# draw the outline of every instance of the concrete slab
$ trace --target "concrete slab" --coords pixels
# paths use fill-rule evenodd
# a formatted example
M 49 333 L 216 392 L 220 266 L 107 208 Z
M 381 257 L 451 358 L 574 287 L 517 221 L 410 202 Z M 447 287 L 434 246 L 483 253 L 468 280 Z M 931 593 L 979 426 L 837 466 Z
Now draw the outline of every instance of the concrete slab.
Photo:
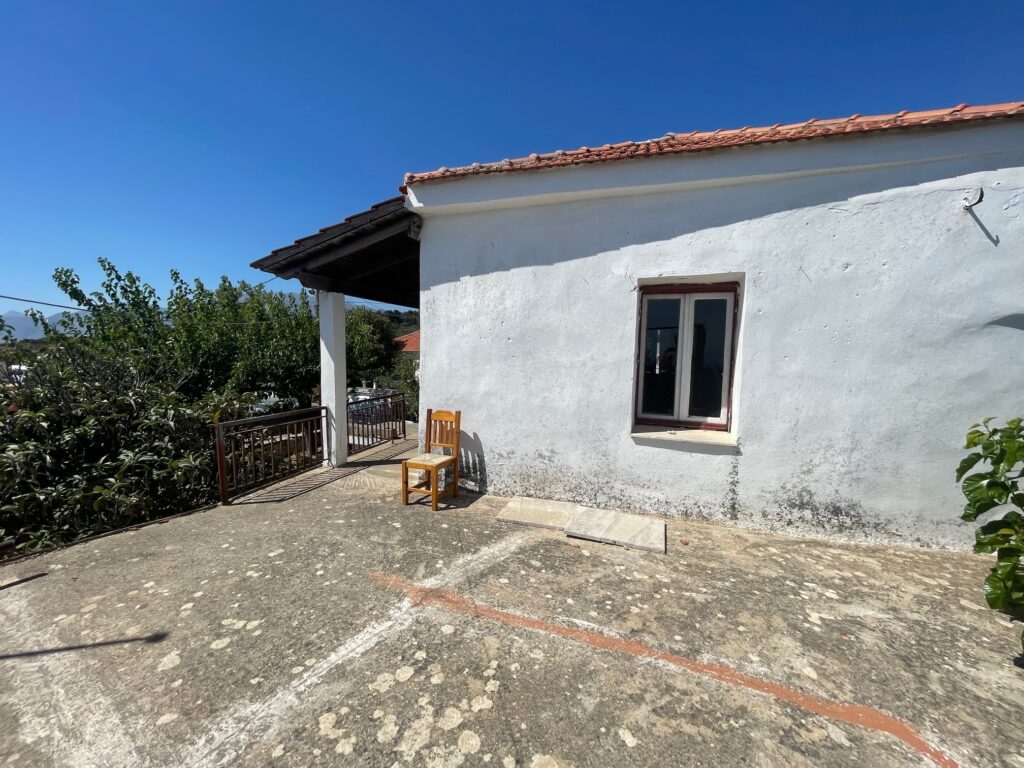
M 558 530 L 564 530 L 577 510 L 579 505 L 572 503 L 524 497 L 513 497 L 498 516 L 498 520 Z
M 363 470 L 287 501 L 216 508 L 0 567 L 0 762 L 6 768 L 78 768 L 85 766 L 265 768 L 547 766 L 758 766 L 921 768 L 926 765 L 1024 768 L 1019 722 L 1024 721 L 1024 676 L 1013 664 L 1021 628 L 986 607 L 981 586 L 992 560 L 971 553 L 853 544 L 768 534 L 689 519 L 668 519 L 670 539 L 688 542 L 658 557 L 622 547 L 568 546 L 563 534 L 497 522 L 508 500 L 463 494 L 444 512 L 402 506 L 395 483 Z M 896 737 L 892 717 L 918 735 L 915 747 Z M 939 749 L 942 762 L 929 762 L 921 748 Z
M 666 549 L 666 522 L 646 516 L 630 514 L 617 511 L 578 506 L 565 530 L 568 536 L 665 554 Z

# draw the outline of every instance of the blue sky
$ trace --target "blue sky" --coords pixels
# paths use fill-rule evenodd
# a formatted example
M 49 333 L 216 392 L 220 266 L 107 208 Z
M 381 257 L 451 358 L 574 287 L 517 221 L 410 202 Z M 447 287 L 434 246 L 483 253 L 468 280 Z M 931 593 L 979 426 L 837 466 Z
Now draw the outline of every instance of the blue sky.
M 0 293 L 61 302 L 50 276 L 58 265 L 77 268 L 87 288 L 97 285 L 96 257 L 105 256 L 166 291 L 170 268 L 212 283 L 222 274 L 255 281 L 263 278 L 247 264 L 271 250 L 397 193 L 404 172 L 693 130 L 1024 99 L 1020 58 L 1024 3 L 923 2 L 747 3 L 464 2 L 408 3 L 47 2 L 5 3 L 0 37 Z M 0 312 L 25 307 L 0 298 Z

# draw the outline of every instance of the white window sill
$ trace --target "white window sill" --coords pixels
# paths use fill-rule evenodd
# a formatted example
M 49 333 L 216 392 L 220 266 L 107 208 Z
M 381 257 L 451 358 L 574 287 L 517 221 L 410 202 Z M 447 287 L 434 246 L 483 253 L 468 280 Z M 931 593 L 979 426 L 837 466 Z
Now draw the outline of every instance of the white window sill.
M 724 431 L 678 428 L 668 429 L 658 426 L 635 425 L 631 437 L 635 439 L 662 441 L 671 443 L 731 447 L 737 447 L 736 434 Z

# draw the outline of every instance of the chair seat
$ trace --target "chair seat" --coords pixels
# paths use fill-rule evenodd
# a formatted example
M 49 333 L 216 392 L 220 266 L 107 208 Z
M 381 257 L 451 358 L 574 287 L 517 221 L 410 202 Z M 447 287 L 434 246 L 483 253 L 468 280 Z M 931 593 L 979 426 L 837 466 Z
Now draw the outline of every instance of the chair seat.
M 420 467 L 427 468 L 434 468 L 446 466 L 455 462 L 456 456 L 447 456 L 436 454 L 420 454 L 405 461 L 406 465 L 412 468 Z

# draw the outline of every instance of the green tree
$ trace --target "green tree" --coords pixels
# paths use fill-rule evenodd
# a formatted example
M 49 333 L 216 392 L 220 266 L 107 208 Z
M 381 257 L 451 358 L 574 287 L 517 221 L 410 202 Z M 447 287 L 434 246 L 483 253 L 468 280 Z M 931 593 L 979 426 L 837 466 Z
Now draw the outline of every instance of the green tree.
M 315 308 L 305 294 L 287 294 L 271 292 L 259 288 L 249 289 L 243 308 L 243 320 L 246 330 L 241 342 L 232 382 L 234 387 L 242 391 L 272 394 L 286 400 L 293 401 L 300 407 L 309 407 L 314 389 L 319 383 L 320 368 L 319 351 L 319 325 Z
M 382 379 L 393 367 L 397 350 L 394 325 L 390 318 L 384 314 L 362 306 L 357 306 L 346 314 L 346 343 L 347 377 L 349 386 L 359 386 L 364 380 L 368 383 Z
M 100 258 L 98 262 L 104 275 L 100 290 L 88 294 L 81 288 L 79 276 L 72 269 L 60 268 L 54 272 L 54 282 L 74 303 L 83 308 L 84 312 L 64 315 L 59 324 L 63 329 L 81 337 L 82 341 L 92 346 L 104 346 L 132 352 L 133 356 L 152 357 L 150 347 L 153 342 L 166 339 L 169 331 L 164 313 L 155 290 L 132 273 L 123 274 L 108 260 Z
M 239 362 L 241 346 L 248 330 L 243 317 L 247 287 L 243 282 L 236 285 L 224 277 L 213 291 L 197 279 L 190 284 L 185 282 L 177 272 L 172 272 L 172 290 L 167 300 L 166 315 L 168 330 L 168 354 L 181 379 L 180 389 L 189 398 L 200 398 L 203 393 L 225 389 L 232 385 Z
M 252 286 L 245 282 L 235 284 L 223 277 L 216 289 L 210 290 L 199 279 L 189 285 L 173 272 L 174 288 L 168 301 L 167 313 L 172 345 L 179 369 L 187 376 L 183 387 L 194 396 L 226 387 L 263 396 L 272 394 L 303 407 L 308 406 L 319 377 L 318 322 L 315 310 L 305 294 L 291 294 L 269 291 L 262 286 Z
M 85 313 L 65 317 L 53 328 L 36 312 L 35 319 L 44 326 L 44 341 L 29 348 L 0 332 L 0 360 L 18 360 L 28 365 L 27 376 L 7 376 L 0 391 L 0 537 L 13 537 L 19 549 L 34 549 L 193 508 L 214 500 L 215 463 L 210 422 L 251 414 L 254 402 L 270 393 L 307 405 L 318 377 L 317 317 L 306 296 L 277 293 L 224 278 L 212 291 L 198 281 L 188 284 L 172 273 L 173 288 L 164 306 L 152 287 L 130 273 L 121 274 L 109 261 L 101 260 L 104 279 L 100 290 L 86 294 L 73 270 L 56 271 L 55 282 Z
M 222 277 L 216 288 L 210 289 L 198 279 L 188 283 L 172 270 L 172 289 L 163 308 L 154 289 L 131 273 L 121 274 L 108 260 L 99 260 L 105 277 L 100 291 L 85 293 L 75 272 L 62 268 L 55 272 L 55 283 L 85 312 L 62 319 L 59 330 L 89 346 L 112 351 L 134 363 L 143 374 L 167 381 L 186 398 L 197 399 L 209 392 L 228 389 L 265 396 L 272 394 L 308 405 L 319 376 L 317 313 L 304 294 L 285 294 Z

